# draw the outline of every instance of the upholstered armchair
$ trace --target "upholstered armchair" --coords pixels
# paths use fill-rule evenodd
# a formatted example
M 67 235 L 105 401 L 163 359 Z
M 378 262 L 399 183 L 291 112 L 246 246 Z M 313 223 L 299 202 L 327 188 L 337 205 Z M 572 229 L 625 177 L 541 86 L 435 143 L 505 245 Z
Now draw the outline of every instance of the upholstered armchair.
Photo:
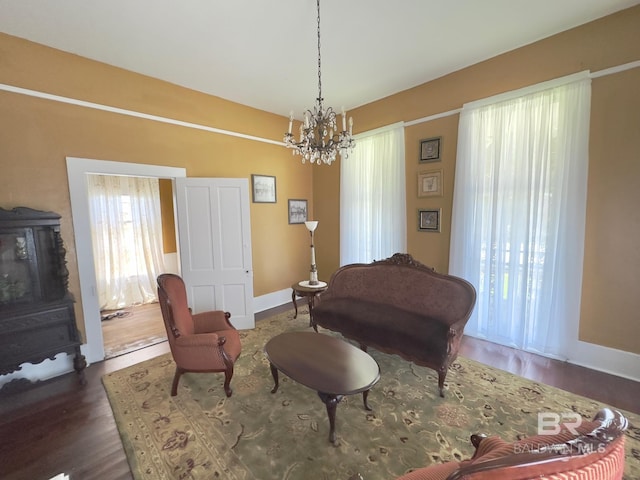
M 225 372 L 224 388 L 227 398 L 233 394 L 230 385 L 235 363 L 241 352 L 241 346 L 238 332 L 229 321 L 230 313 L 221 311 L 212 311 L 193 314 L 188 306 L 185 286 L 181 277 L 173 274 L 162 274 L 157 279 L 159 300 L 172 356 L 177 365 L 170 395 L 175 396 L 181 375 L 186 372 Z
M 557 480 L 565 479 L 588 480 L 619 480 L 623 478 L 625 450 L 624 446 L 624 432 L 629 422 L 620 412 L 604 409 L 596 414 L 594 420 L 583 422 L 578 426 L 571 424 L 562 425 L 558 433 L 533 436 L 509 443 L 496 436 L 472 435 L 470 439 L 476 450 L 471 460 L 438 464 L 417 469 L 397 478 L 396 480 Z M 362 476 L 356 474 L 348 480 L 363 480 Z

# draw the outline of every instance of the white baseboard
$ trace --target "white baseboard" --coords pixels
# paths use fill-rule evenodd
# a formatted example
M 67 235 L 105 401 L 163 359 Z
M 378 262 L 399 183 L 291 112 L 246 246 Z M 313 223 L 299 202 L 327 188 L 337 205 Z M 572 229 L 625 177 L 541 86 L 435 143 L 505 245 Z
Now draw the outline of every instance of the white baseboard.
M 165 268 L 164 273 L 173 273 L 179 275 L 180 273 L 177 253 L 165 253 L 163 258 L 164 262 L 164 266 Z
M 617 376 L 640 382 L 640 355 L 633 353 L 581 341 L 578 340 L 572 353 L 572 357 L 567 360 L 570 363 Z
M 38 364 L 34 364 L 26 363 L 21 365 L 21 369 L 6 375 L 0 376 L 0 388 L 5 384 L 10 382 L 15 379 L 27 379 L 32 382 L 42 381 L 74 371 L 73 364 L 74 355 L 68 355 L 65 353 L 60 353 L 52 360 L 48 359 Z M 254 312 L 260 312 L 291 302 L 291 289 L 288 288 L 280 291 L 274 292 L 254 298 Z M 82 352 L 86 357 L 88 345 L 84 344 L 80 347 Z
M 640 355 L 633 353 L 585 342 L 576 340 L 571 343 L 570 351 L 560 356 L 554 355 L 547 355 L 536 352 L 530 352 L 530 353 L 581 366 L 594 370 L 640 382 Z M 490 342 L 487 338 L 465 332 L 468 336 Z M 518 348 L 514 346 L 503 344 L 510 348 Z
M 568 362 L 573 364 L 636 381 L 640 381 L 640 355 L 581 341 L 577 341 Z M 0 387 L 6 383 L 16 378 L 26 378 L 31 381 L 44 380 L 73 371 L 73 357 L 63 353 L 56 356 L 54 360 L 46 360 L 38 365 L 23 364 L 22 369 L 0 377 Z M 254 298 L 254 312 L 261 312 L 291 302 L 291 289 L 287 288 L 279 291 L 273 292 Z M 86 345 L 82 345 L 82 352 L 86 355 Z
M 289 288 L 263 295 L 258 297 L 254 297 L 254 312 L 261 312 L 284 304 L 291 301 L 291 296 L 292 290 Z
M 21 369 L 5 375 L 0 376 L 0 387 L 16 379 L 26 379 L 32 382 L 42 381 L 75 371 L 74 370 L 73 363 L 76 354 L 70 355 L 64 353 L 60 353 L 52 359 L 47 359 L 42 362 L 37 364 L 25 363 L 21 365 Z M 86 356 L 86 350 L 87 344 L 81 346 L 81 353 Z

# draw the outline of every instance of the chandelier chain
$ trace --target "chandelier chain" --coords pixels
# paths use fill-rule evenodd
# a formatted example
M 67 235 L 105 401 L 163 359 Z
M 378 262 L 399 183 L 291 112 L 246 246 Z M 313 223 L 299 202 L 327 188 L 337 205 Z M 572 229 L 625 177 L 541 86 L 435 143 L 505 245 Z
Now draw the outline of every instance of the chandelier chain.
M 325 164 L 329 165 L 336 160 L 338 154 L 345 160 L 355 145 L 352 135 L 353 118 L 349 118 L 348 125 L 345 111 L 342 107 L 342 129 L 338 128 L 337 113 L 330 107 L 325 109 L 323 105 L 321 74 L 321 45 L 320 22 L 320 0 L 317 1 L 318 91 L 318 95 L 314 108 L 303 111 L 303 120 L 300 126 L 299 142 L 292 132 L 294 118 L 292 111 L 289 120 L 289 130 L 284 136 L 285 147 L 292 149 L 294 155 L 301 155 L 303 164 L 307 161 L 316 164 Z
M 318 58 L 318 80 L 319 102 L 322 102 L 323 98 L 322 97 L 321 72 L 321 49 L 320 26 L 320 0 L 317 0 L 317 36 Z

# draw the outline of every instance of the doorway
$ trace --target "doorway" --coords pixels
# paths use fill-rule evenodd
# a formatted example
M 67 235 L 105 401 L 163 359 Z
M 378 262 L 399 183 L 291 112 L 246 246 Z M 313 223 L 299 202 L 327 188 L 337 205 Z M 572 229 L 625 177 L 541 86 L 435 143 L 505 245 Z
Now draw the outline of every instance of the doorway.
M 99 299 L 105 358 L 111 358 L 166 340 L 166 333 L 157 302 L 156 277 L 162 273 L 178 273 L 172 184 L 170 180 L 144 177 L 127 176 L 87 175 L 92 237 L 92 245 Z
M 84 353 L 89 363 L 101 361 L 105 358 L 105 351 L 100 310 L 97 293 L 92 240 L 91 236 L 89 206 L 87 191 L 87 174 L 139 176 L 171 179 L 173 183 L 176 178 L 186 177 L 186 170 L 181 168 L 86 159 L 67 157 L 67 167 L 77 256 L 81 295 L 82 299 L 81 306 L 84 319 L 86 347 Z
M 87 175 L 94 174 L 136 176 L 171 179 L 174 191 L 175 219 L 184 221 L 178 227 L 179 235 L 178 256 L 184 259 L 188 268 L 181 268 L 193 310 L 197 312 L 220 308 L 234 312 L 234 326 L 239 329 L 253 328 L 255 319 L 253 313 L 253 270 L 251 256 L 251 232 L 248 179 L 198 178 L 187 179 L 185 168 L 156 166 L 67 157 L 67 169 L 79 275 L 86 343 L 82 349 L 88 362 L 102 361 L 105 355 L 96 282 L 95 264 L 93 256 L 87 183 Z M 204 269 L 207 274 L 200 279 L 193 276 Z M 206 204 L 198 200 L 203 196 L 209 198 Z M 208 244 L 215 248 L 202 248 Z

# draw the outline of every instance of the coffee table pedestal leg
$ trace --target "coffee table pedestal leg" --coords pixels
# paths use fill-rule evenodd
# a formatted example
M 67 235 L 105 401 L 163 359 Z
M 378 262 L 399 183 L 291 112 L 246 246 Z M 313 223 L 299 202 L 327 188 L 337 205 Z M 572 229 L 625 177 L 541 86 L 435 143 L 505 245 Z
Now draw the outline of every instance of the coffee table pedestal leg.
M 345 395 L 334 395 L 318 392 L 320 399 L 325 403 L 327 411 L 329 417 L 330 429 L 329 440 L 334 446 L 336 442 L 335 425 L 335 421 L 336 409 L 338 404 L 342 399 Z
M 365 390 L 363 393 L 363 400 L 364 406 L 367 411 L 372 411 L 372 409 L 369 405 L 368 402 L 368 398 L 369 390 Z

